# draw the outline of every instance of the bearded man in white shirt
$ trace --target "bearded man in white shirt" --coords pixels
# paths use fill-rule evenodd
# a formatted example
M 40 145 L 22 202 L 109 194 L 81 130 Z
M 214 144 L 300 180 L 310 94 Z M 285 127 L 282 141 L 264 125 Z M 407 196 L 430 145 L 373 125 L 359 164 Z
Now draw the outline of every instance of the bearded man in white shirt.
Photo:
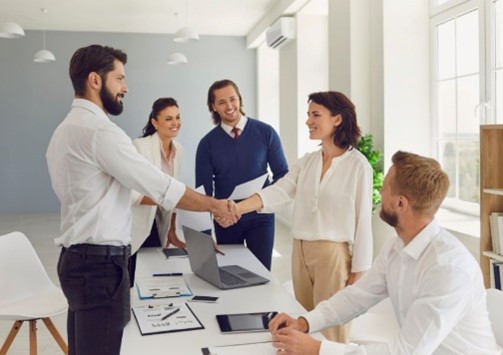
M 123 109 L 122 101 L 128 90 L 125 80 L 124 66 L 128 56 L 118 49 L 97 45 L 93 45 L 76 50 L 71 60 L 69 71 L 75 93 L 75 98 L 70 112 L 53 134 L 46 154 L 52 186 L 61 204 L 61 235 L 54 240 L 62 249 L 58 265 L 58 273 L 62 289 L 69 302 L 67 324 L 69 355 L 119 355 L 123 330 L 130 318 L 130 298 L 128 264 L 131 248 L 131 226 L 130 194 L 132 189 L 141 192 L 168 211 L 175 207 L 195 211 L 210 211 L 225 225 L 233 224 L 240 218 L 232 202 L 216 199 L 197 193 L 163 172 L 138 153 L 131 140 L 119 127 L 110 121 L 108 115 L 119 115 Z
M 385 244 L 370 270 L 354 284 L 338 292 L 328 300 L 322 302 L 312 311 L 296 319 L 284 314 L 277 315 L 269 324 L 274 347 L 285 350 L 280 354 L 368 354 L 422 354 L 501 354 L 491 328 L 486 305 L 486 294 L 479 265 L 470 253 L 456 238 L 441 227 L 434 217 L 449 188 L 448 176 L 434 159 L 399 151 L 392 156 L 393 164 L 386 176 L 381 194 L 382 200 L 381 218 L 396 229 L 397 236 Z M 325 327 L 343 324 L 365 312 L 386 297 L 390 297 L 400 328 L 399 333 L 387 343 L 357 346 L 317 340 L 304 333 L 319 330 Z

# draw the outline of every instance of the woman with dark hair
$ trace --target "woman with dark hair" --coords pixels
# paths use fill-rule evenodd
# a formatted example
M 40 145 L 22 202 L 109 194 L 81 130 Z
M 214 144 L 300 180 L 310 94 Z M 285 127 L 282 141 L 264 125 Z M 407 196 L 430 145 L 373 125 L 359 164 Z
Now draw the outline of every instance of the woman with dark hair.
M 372 260 L 372 237 L 371 224 L 372 202 L 372 170 L 368 161 L 355 147 L 360 136 L 360 129 L 357 124 L 355 106 L 345 95 L 339 92 L 330 91 L 310 94 L 307 122 L 310 139 L 321 141 L 321 149 L 307 154 L 298 160 L 289 173 L 272 185 L 238 203 L 238 209 L 242 214 L 252 211 L 273 212 L 293 200 L 294 206 L 291 232 L 294 239 L 292 254 L 292 276 L 295 295 L 296 299 L 309 311 L 322 301 L 327 299 L 344 287 L 353 283 L 361 277 L 362 273 L 370 268 Z M 328 339 L 340 342 L 348 342 L 349 327 L 346 325 L 327 329 L 322 332 Z
M 177 137 L 181 127 L 180 112 L 176 99 L 168 98 L 158 98 L 153 104 L 147 123 L 143 129 L 143 136 L 133 141 L 139 153 L 145 157 L 164 172 L 179 180 L 183 150 L 181 145 L 173 139 Z M 176 231 L 176 213 L 168 211 L 157 205 L 148 197 L 133 190 L 131 194 L 132 210 L 132 248 L 133 252 L 142 247 L 167 247 L 171 244 L 180 248 L 185 248 L 185 243 L 178 238 Z M 130 269 L 131 287 L 134 283 L 135 257 L 133 256 Z

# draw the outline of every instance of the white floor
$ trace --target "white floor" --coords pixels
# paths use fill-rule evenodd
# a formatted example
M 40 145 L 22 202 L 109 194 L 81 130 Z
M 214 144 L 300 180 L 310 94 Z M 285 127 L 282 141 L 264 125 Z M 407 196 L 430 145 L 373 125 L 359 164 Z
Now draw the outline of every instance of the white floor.
M 29 238 L 52 280 L 59 286 L 56 270 L 56 266 L 59 255 L 59 248 L 54 245 L 54 239 L 59 233 L 59 214 L 38 214 L 36 215 L 8 215 L 0 216 L 0 235 L 6 234 L 13 231 L 21 231 Z M 287 229 L 283 224 L 277 222 L 276 229 L 275 252 L 272 267 L 272 273 L 282 284 L 291 279 L 290 263 L 292 242 Z M 43 323 L 39 322 L 37 326 L 39 355 L 54 355 L 62 352 Z M 8 353 L 10 355 L 22 355 L 29 354 L 28 324 L 23 324 Z M 66 314 L 51 318 L 64 339 L 66 339 Z M 0 347 L 12 327 L 12 322 L 0 320 Z

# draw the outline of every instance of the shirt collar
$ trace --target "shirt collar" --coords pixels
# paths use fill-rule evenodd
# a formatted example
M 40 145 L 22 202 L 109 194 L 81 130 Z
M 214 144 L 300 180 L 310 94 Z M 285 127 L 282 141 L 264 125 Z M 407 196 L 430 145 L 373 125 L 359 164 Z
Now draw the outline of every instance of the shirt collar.
M 103 110 L 102 108 L 101 108 L 91 101 L 86 99 L 76 98 L 75 98 L 72 103 L 72 108 L 81 108 L 87 110 L 91 112 L 99 118 L 101 119 L 110 120 L 108 116 Z
M 239 129 L 242 132 L 247 122 L 248 118 L 245 116 L 241 116 L 238 122 L 235 127 Z M 228 125 L 222 122 L 220 124 L 222 128 L 227 133 L 232 136 L 233 136 L 232 132 L 233 126 Z
M 440 233 L 441 228 L 438 222 L 434 218 L 425 228 L 412 239 L 408 245 L 404 247 L 403 251 L 407 254 L 412 258 L 417 260 L 423 252 L 430 244 L 436 237 Z

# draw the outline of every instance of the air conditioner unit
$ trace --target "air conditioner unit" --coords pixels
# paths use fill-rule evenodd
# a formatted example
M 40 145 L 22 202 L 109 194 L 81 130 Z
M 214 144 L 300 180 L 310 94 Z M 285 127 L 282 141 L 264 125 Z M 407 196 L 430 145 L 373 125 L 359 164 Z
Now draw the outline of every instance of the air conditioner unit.
M 295 38 L 295 19 L 292 17 L 280 17 L 266 32 L 266 41 L 268 46 L 276 49 L 281 47 Z

